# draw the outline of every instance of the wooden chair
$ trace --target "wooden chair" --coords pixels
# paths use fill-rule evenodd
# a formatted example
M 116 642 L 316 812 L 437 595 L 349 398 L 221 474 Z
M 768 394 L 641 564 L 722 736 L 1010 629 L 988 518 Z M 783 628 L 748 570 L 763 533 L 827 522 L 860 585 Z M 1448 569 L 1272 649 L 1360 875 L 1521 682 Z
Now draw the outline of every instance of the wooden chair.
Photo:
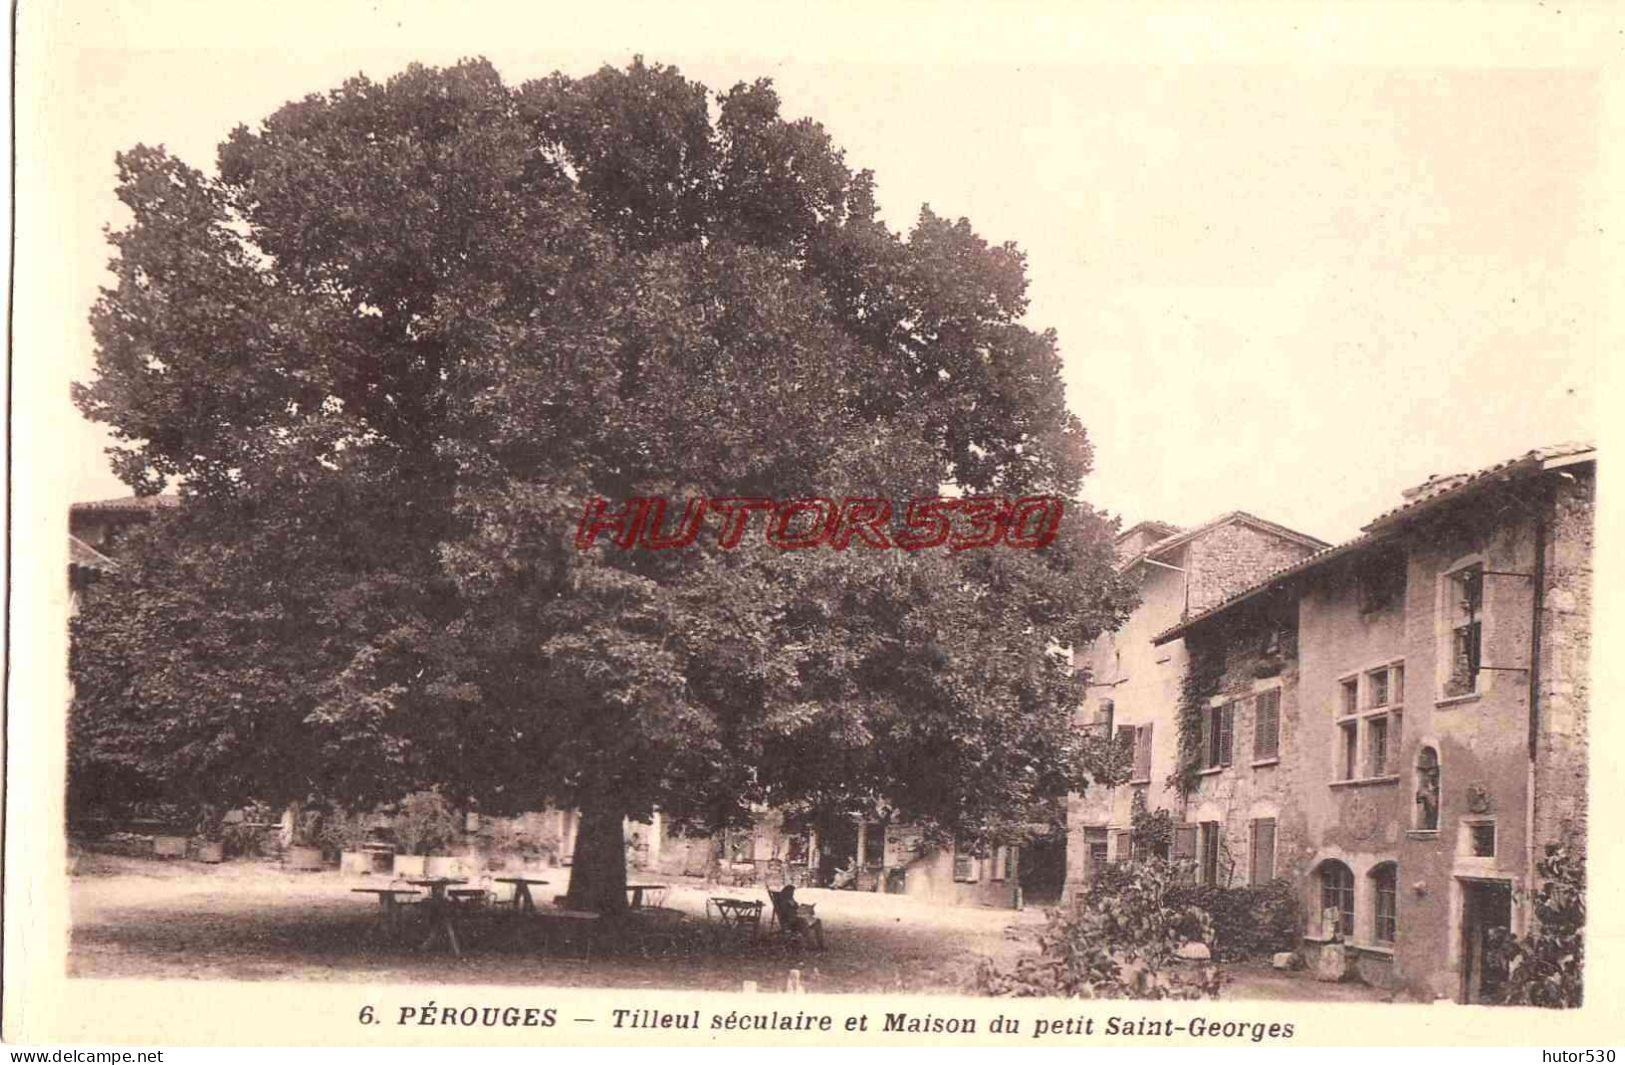
M 803 946 L 810 943 L 821 951 L 826 949 L 821 920 L 816 916 L 815 905 L 798 903 L 794 899 L 794 886 L 788 885 L 778 891 L 768 890 L 773 915 L 771 927 L 775 935 L 790 945 Z

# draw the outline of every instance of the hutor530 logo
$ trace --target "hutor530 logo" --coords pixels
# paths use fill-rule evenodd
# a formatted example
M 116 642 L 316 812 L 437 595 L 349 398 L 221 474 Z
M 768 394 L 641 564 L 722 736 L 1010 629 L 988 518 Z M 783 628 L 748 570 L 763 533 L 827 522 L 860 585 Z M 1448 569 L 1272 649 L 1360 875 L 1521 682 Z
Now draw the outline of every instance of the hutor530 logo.
M 588 500 L 574 539 L 577 550 L 588 551 L 602 539 L 620 549 L 673 550 L 695 545 L 711 515 L 716 545 L 723 549 L 736 549 L 755 523 L 755 532 L 776 548 L 791 550 L 825 547 L 843 551 L 855 545 L 872 549 L 919 550 L 944 547 L 956 551 L 1000 546 L 1028 550 L 1043 548 L 1055 540 L 1064 509 L 1063 499 L 1052 496 L 1027 496 L 1014 501 L 995 496 L 931 497 L 912 500 L 898 517 L 889 499 L 851 496 L 839 503 L 830 498 L 816 497 L 777 502 L 763 497 L 694 498 L 686 501 L 674 528 L 667 528 L 668 501 L 659 497 L 632 497 L 614 506 L 603 497 Z

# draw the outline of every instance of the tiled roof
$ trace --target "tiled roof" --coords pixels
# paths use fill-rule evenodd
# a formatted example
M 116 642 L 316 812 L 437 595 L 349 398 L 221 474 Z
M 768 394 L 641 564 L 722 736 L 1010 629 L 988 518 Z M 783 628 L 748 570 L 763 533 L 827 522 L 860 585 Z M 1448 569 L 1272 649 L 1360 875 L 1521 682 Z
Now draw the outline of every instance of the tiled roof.
M 69 535 L 70 555 L 69 566 L 95 570 L 113 570 L 118 568 L 113 561 L 76 537 Z
M 1181 531 L 1180 527 L 1171 523 L 1155 520 L 1143 520 L 1117 534 L 1116 541 L 1121 542 L 1144 530 L 1154 532 L 1158 540 L 1164 539 Z
M 1532 450 L 1522 455 L 1465 475 L 1440 480 L 1436 486 L 1422 490 L 1401 505 L 1383 513 L 1364 526 L 1362 534 L 1341 544 L 1317 552 L 1295 563 L 1282 567 L 1217 604 L 1184 620 L 1153 637 L 1152 644 L 1162 644 L 1176 638 L 1196 625 L 1266 592 L 1285 581 L 1332 561 L 1387 540 L 1395 525 L 1442 501 L 1452 500 L 1494 484 L 1529 475 L 1560 465 L 1595 460 L 1595 445 L 1585 443 L 1560 445 Z
M 1422 489 L 1399 506 L 1383 512 L 1362 528 L 1367 531 L 1399 521 L 1439 501 L 1478 490 L 1488 484 L 1520 477 L 1547 467 L 1550 464 L 1594 460 L 1596 447 L 1590 443 L 1570 443 L 1531 450 L 1521 455 L 1467 474 L 1443 479 Z
M 1230 512 L 1192 529 L 1177 532 L 1151 544 L 1142 551 L 1121 563 L 1120 569 L 1126 570 L 1148 558 L 1152 558 L 1193 540 L 1223 525 L 1234 523 L 1246 524 L 1307 547 L 1321 549 L 1331 546 L 1324 541 L 1258 517 L 1247 512 L 1238 510 Z
M 1387 538 L 1373 533 L 1365 533 L 1341 544 L 1325 548 L 1302 559 L 1273 571 L 1258 581 L 1216 604 L 1187 618 L 1152 637 L 1151 643 L 1158 645 L 1172 640 L 1203 621 L 1269 591 L 1281 582 L 1333 560 L 1351 554 Z

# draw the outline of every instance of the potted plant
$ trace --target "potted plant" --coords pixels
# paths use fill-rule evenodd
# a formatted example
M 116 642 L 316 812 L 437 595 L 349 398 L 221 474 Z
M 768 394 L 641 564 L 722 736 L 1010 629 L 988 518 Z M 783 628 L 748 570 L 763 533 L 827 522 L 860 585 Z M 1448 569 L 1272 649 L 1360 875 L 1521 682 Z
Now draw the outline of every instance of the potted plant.
M 224 822 L 222 813 L 211 805 L 203 805 L 193 837 L 193 851 L 197 861 L 209 864 L 218 864 L 224 861 Z
M 355 875 L 369 875 L 372 871 L 372 854 L 367 848 L 371 830 L 372 814 L 336 809 L 326 820 L 326 835 L 331 846 L 340 853 L 340 872 Z
M 284 867 L 298 871 L 319 871 L 324 866 L 321 846 L 322 824 L 323 818 L 319 812 L 296 808 L 292 812 L 292 831 L 290 845 L 284 857 Z
M 455 837 L 457 825 L 449 804 L 437 791 L 421 791 L 409 795 L 399 803 L 394 820 L 394 831 L 402 852 L 395 855 L 395 873 L 399 876 L 448 875 L 453 861 L 444 851 Z

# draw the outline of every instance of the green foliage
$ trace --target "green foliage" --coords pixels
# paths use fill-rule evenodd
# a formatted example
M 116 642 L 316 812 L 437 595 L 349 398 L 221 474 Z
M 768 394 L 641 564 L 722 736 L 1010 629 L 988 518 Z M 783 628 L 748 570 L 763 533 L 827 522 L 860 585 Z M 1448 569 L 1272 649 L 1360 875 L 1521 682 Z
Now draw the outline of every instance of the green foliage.
M 276 812 L 267 804 L 256 800 L 240 805 L 243 816 L 241 821 L 225 824 L 223 832 L 223 841 L 227 855 L 233 857 L 259 857 L 265 854 L 267 826 L 276 820 Z
M 685 552 L 574 550 L 572 533 L 589 497 L 932 496 L 947 482 L 973 493 L 1076 495 L 1092 454 L 1083 428 L 1065 408 L 1056 336 L 1028 329 L 1024 256 L 926 208 L 905 235 L 879 220 L 871 174 L 853 170 L 817 122 L 786 119 L 766 81 L 715 94 L 673 68 L 643 63 L 510 87 L 483 60 L 348 81 L 230 134 L 214 178 L 155 147 L 121 154 L 118 192 L 133 220 L 112 238 L 114 279 L 93 310 L 96 377 L 74 391 L 81 410 L 114 432 L 119 475 L 143 493 L 180 479 L 185 504 L 130 539 L 118 573 L 95 586 L 73 628 L 73 765 L 120 767 L 166 790 L 364 806 L 436 787 L 493 815 L 551 805 L 603 811 L 594 827 L 660 808 L 676 820 L 728 825 L 756 804 L 805 800 L 827 809 L 874 809 L 978 836 L 1096 778 L 1110 743 L 1071 728 L 1080 683 L 1054 648 L 1084 642 L 1124 618 L 1131 594 L 1114 567 L 1111 526 L 1082 502 L 1069 503 L 1060 539 L 1042 551 L 929 552 L 718 550 L 708 537 Z
M 1187 942 L 1213 943 L 1214 929 L 1209 914 L 1179 896 L 1175 870 L 1166 862 L 1151 860 L 1115 864 L 1104 869 L 1072 912 L 1053 910 L 1040 937 L 1038 955 L 1021 958 L 1012 969 L 1003 970 L 985 960 L 976 979 L 981 992 L 995 995 L 1159 999 L 1215 998 L 1223 980 L 1217 965 L 1181 961 L 1176 952 Z
M 1223 650 L 1191 647 L 1186 674 L 1182 678 L 1176 721 L 1178 733 L 1178 760 L 1166 783 L 1183 795 L 1188 795 L 1195 790 L 1206 756 L 1203 746 L 1203 720 L 1212 698 L 1220 692 L 1226 666 Z
M 1171 891 L 1171 897 L 1179 902 L 1202 909 L 1211 916 L 1214 931 L 1213 946 L 1215 957 L 1224 962 L 1294 950 L 1304 922 L 1301 904 L 1291 884 L 1280 879 L 1260 886 L 1223 887 L 1200 884 L 1180 884 Z
M 1536 867 L 1541 883 L 1533 898 L 1533 928 L 1526 937 L 1512 937 L 1504 947 L 1501 962 L 1507 973 L 1502 1002 L 1552 1008 L 1578 1008 L 1583 1004 L 1584 930 L 1586 919 L 1586 881 L 1584 853 L 1563 844 L 1548 844 Z
M 421 855 L 441 852 L 458 837 L 458 824 L 452 807 L 438 791 L 418 791 L 407 796 L 398 803 L 393 820 L 393 830 L 397 841 L 406 854 Z
M 376 818 L 371 812 L 350 810 L 338 807 L 327 813 L 322 824 L 322 844 L 325 849 L 336 851 L 358 851 L 370 840 L 372 827 Z
M 1131 826 L 1133 846 L 1136 854 L 1166 860 L 1170 857 L 1175 822 L 1170 811 L 1163 809 L 1152 811 L 1148 809 L 1144 791 L 1136 791 L 1131 804 Z

